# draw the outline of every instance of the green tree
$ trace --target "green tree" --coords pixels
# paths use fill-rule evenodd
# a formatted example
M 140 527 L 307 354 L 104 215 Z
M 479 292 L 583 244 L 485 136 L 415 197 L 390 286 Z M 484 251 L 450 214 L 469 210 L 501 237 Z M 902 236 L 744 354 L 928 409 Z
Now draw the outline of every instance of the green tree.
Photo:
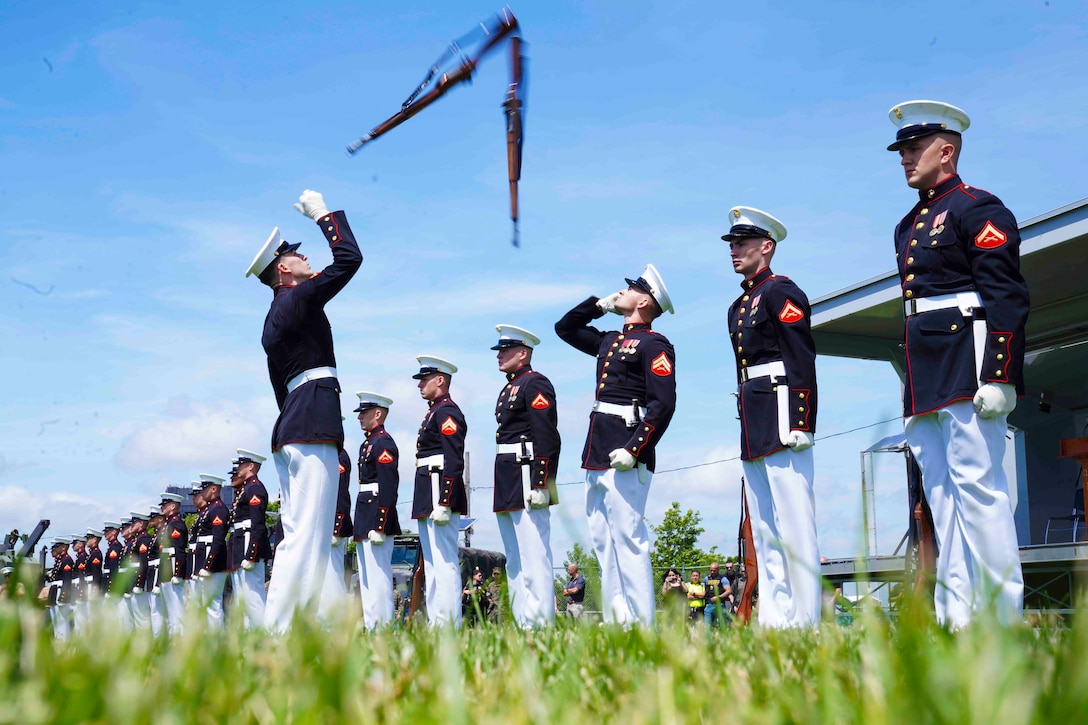
M 707 554 L 697 547 L 696 542 L 705 529 L 701 525 L 701 514 L 691 509 L 681 514 L 679 503 L 674 501 L 665 513 L 661 523 L 657 525 L 649 524 L 655 536 L 654 544 L 651 553 L 651 564 L 656 576 L 671 567 L 675 567 L 681 570 L 704 567 L 707 563 Z M 710 550 L 716 556 L 720 557 L 715 547 Z

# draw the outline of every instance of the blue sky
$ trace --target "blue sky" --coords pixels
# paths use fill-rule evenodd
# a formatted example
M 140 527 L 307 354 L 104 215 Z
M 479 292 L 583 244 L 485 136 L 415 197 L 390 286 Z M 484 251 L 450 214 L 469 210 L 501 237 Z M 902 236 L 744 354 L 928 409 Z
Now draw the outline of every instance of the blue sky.
M 224 470 L 236 446 L 267 452 L 276 409 L 258 339 L 271 294 L 242 273 L 275 224 L 321 268 L 332 258 L 313 224 L 290 208 L 303 188 L 314 188 L 347 213 L 366 258 L 353 283 L 330 305 L 351 451 L 363 439 L 351 417 L 355 389 L 382 391 L 395 399 L 389 429 L 408 451 L 425 410 L 411 379 L 417 354 L 438 354 L 461 366 L 452 391 L 468 417 L 477 546 L 502 548 L 490 509 L 494 400 L 503 382 L 491 350 L 496 322 L 518 324 L 542 335 L 534 365 L 556 383 L 564 447 L 559 482 L 582 481 L 578 463 L 592 391 L 593 361 L 555 338 L 553 322 L 588 294 L 604 295 L 654 261 L 670 289 L 678 312 L 656 325 L 677 347 L 678 411 L 659 451 L 661 470 L 724 461 L 655 477 L 648 514 L 655 521 L 673 499 L 704 514 L 704 546 L 734 552 L 740 477 L 733 365 L 724 316 L 739 287 L 721 239 L 731 205 L 752 205 L 777 215 L 790 230 L 772 265 L 815 298 L 892 269 L 891 230 L 915 199 L 887 145 L 895 133 L 885 113 L 900 100 L 934 98 L 954 103 L 972 115 L 960 168 L 967 182 L 999 194 L 1021 221 L 1087 195 L 1088 6 L 1066 0 L 943 4 L 926 8 L 870 2 L 794 3 L 537 2 L 515 6 L 531 58 L 522 198 L 522 249 L 510 246 L 502 101 L 508 77 L 502 54 L 484 62 L 475 80 L 349 160 L 343 147 L 393 112 L 448 43 L 500 8 L 490 3 L 143 3 L 9 2 L 0 5 L 0 319 L 6 342 L 0 361 L 5 386 L 0 421 L 0 531 L 50 517 L 58 534 L 150 504 L 165 485 Z M 852 555 L 860 539 L 860 450 L 902 427 L 895 421 L 817 442 L 816 491 L 821 552 L 832 557 Z M 821 358 L 818 439 L 899 415 L 899 381 L 887 364 Z M 906 526 L 905 494 L 898 464 L 890 462 L 878 474 L 879 549 L 888 554 Z M 580 485 L 568 485 L 554 514 L 553 547 L 559 560 L 573 541 L 587 542 Z

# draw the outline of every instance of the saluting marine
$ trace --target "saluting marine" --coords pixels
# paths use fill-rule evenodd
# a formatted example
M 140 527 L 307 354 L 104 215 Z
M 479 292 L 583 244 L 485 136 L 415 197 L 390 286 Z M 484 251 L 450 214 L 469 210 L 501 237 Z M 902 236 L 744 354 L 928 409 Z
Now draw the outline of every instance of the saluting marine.
M 232 461 L 231 484 L 235 491 L 231 515 L 230 557 L 234 598 L 241 611 L 245 628 L 262 627 L 264 620 L 266 595 L 265 588 L 266 560 L 273 558 L 265 519 L 268 505 L 268 492 L 257 476 L 266 457 L 251 451 L 237 448 L 237 457 Z
M 594 549 L 601 566 L 603 615 L 606 622 L 624 624 L 641 623 L 649 626 L 654 619 L 655 593 L 649 556 L 650 540 L 644 516 L 650 483 L 656 462 L 656 447 L 672 418 L 676 406 L 675 352 L 667 338 L 651 329 L 651 322 L 665 312 L 674 313 L 671 298 L 656 268 L 649 263 L 639 279 L 625 279 L 629 287 L 604 298 L 590 297 L 568 312 L 554 327 L 559 337 L 575 348 L 596 358 L 596 393 L 581 464 L 586 471 L 586 513 Z M 601 331 L 587 324 L 608 312 L 624 317 L 623 331 Z
M 918 191 L 919 200 L 895 228 L 895 246 L 904 304 L 906 365 L 903 396 L 906 440 L 921 470 L 924 491 L 931 508 L 938 547 L 936 613 L 940 622 L 956 627 L 966 625 L 975 611 L 992 603 L 999 617 L 1006 623 L 1021 620 L 1024 586 L 1014 521 L 1003 464 L 1008 418 L 1024 388 L 1025 329 L 1029 308 L 1029 293 L 1019 265 L 1020 238 L 1015 217 L 996 196 L 963 183 L 957 172 L 963 133 L 971 123 L 966 113 L 951 105 L 933 101 L 910 101 L 894 107 L 888 115 L 899 131 L 888 150 L 899 151 L 908 186 Z
M 208 623 L 212 627 L 221 627 L 223 623 L 223 594 L 228 571 L 227 533 L 229 513 L 220 497 L 221 487 L 225 478 L 211 474 L 200 474 L 204 498 L 207 505 L 198 530 L 198 540 L 207 546 L 206 557 L 203 567 L 198 572 L 201 582 L 198 586 L 201 593 L 202 604 L 207 610 Z
M 321 194 L 307 189 L 294 207 L 317 223 L 330 247 L 334 261 L 317 275 L 297 247 L 282 240 L 276 227 L 246 272 L 273 289 L 274 297 L 264 323 L 262 346 L 266 352 L 270 379 L 280 411 L 272 436 L 272 450 L 280 476 L 281 517 L 284 539 L 278 542 L 266 608 L 266 624 L 275 631 L 286 630 L 296 609 L 305 608 L 320 596 L 329 561 L 339 452 L 344 440 L 332 330 L 323 307 L 348 284 L 362 263 L 362 256 L 343 211 L 329 212 Z
M 366 435 L 366 441 L 360 445 L 358 460 L 358 489 L 354 525 L 364 628 L 373 629 L 386 625 L 393 619 L 394 603 L 392 572 L 393 537 L 401 533 L 396 507 L 399 483 L 399 450 L 384 425 L 393 401 L 387 397 L 366 391 L 356 392 L 359 402 L 357 409 L 359 425 Z
M 817 411 L 816 353 L 810 325 L 811 312 L 808 298 L 791 279 L 771 272 L 770 262 L 788 231 L 774 216 L 750 207 L 738 206 L 730 209 L 731 230 L 721 238 L 728 242 L 734 271 L 744 277 L 741 294 L 731 305 L 728 315 L 729 332 L 735 355 L 741 428 L 741 460 L 748 485 L 746 493 L 760 577 L 759 623 L 767 627 L 814 626 L 820 622 L 821 591 L 815 518 L 813 445 Z
M 160 578 L 159 589 L 165 615 L 167 630 L 174 635 L 181 633 L 184 612 L 184 588 L 187 575 L 189 540 L 188 529 L 180 514 L 180 510 L 183 497 L 179 494 L 164 492 L 160 494 L 160 506 L 163 522 L 156 536 L 160 554 L 159 574 Z
M 458 628 L 462 620 L 458 533 L 460 516 L 467 513 L 468 500 L 464 484 L 464 450 L 467 425 L 462 412 L 449 395 L 450 378 L 458 368 L 448 361 L 432 356 L 419 356 L 420 371 L 414 375 L 422 398 L 428 401 L 429 408 L 418 431 L 412 517 L 419 521 L 419 536 L 423 555 L 428 619 L 433 626 L 452 622 Z
M 497 350 L 498 367 L 507 380 L 496 401 L 496 455 L 494 467 L 494 508 L 505 549 L 510 604 L 514 621 L 523 628 L 554 623 L 555 601 L 550 540 L 550 506 L 558 504 L 556 477 L 561 444 L 558 428 L 556 396 L 551 382 L 531 366 L 534 349 L 541 339 L 524 328 L 503 324 L 496 326 L 500 340 L 490 349 Z

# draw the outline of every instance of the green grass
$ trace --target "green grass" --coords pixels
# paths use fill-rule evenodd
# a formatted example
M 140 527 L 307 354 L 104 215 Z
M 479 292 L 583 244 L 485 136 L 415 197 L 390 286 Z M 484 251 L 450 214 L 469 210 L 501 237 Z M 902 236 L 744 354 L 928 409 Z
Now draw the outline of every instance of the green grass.
M 302 621 L 285 637 L 235 631 L 203 632 L 195 620 L 181 638 L 153 640 L 149 634 L 122 635 L 108 616 L 90 631 L 58 643 L 42 625 L 39 607 L 0 600 L 0 722 L 203 723 L 543 723 L 839 723 L 1076 723 L 1088 721 L 1088 636 L 1085 625 L 1062 628 L 1003 628 L 986 621 L 954 634 L 941 630 L 922 614 L 892 626 L 879 615 L 868 615 L 852 628 L 826 624 L 818 631 L 692 630 L 682 623 L 665 622 L 655 631 L 561 624 L 553 629 L 526 633 L 505 626 L 453 632 L 414 628 L 368 635 L 347 618 L 329 631 Z

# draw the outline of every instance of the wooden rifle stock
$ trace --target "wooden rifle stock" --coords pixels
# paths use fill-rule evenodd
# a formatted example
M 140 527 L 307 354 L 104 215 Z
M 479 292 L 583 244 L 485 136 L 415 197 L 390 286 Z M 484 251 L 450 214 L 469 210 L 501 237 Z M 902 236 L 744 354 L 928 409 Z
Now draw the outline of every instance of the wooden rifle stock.
M 743 554 L 743 559 L 746 577 L 744 588 L 741 594 L 736 614 L 738 620 L 743 624 L 750 624 L 754 601 L 754 597 L 758 581 L 758 568 L 751 521 L 746 498 L 746 482 L 742 476 L 742 519 L 738 539 L 738 544 Z

